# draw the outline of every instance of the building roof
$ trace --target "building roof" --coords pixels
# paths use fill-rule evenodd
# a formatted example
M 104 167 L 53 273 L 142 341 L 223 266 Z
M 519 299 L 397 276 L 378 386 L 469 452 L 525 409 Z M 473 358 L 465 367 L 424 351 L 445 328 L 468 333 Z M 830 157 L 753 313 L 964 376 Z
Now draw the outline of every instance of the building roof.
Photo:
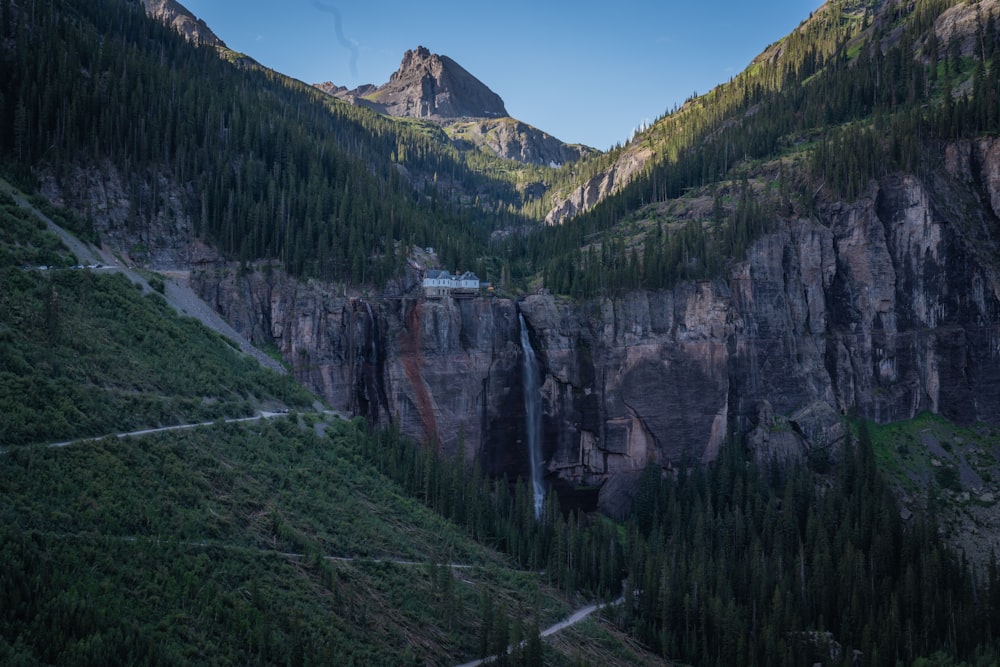
M 444 270 L 436 270 L 428 270 L 425 276 L 426 279 L 451 279 L 452 275 L 448 271 Z

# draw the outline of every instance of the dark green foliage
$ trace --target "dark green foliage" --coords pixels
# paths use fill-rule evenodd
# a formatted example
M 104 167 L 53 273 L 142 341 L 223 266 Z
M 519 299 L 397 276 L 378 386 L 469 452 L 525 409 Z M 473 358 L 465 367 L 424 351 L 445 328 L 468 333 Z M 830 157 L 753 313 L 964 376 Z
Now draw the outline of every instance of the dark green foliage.
M 607 596 L 616 594 L 624 577 L 624 605 L 611 616 L 645 645 L 673 659 L 699 665 L 766 664 L 848 664 L 853 650 L 863 651 L 867 665 L 897 665 L 940 651 L 953 658 L 987 660 L 993 653 L 1000 611 L 993 606 L 1000 579 L 975 575 L 941 544 L 934 522 L 914 518 L 904 527 L 893 497 L 877 466 L 864 424 L 857 443 L 848 447 L 830 476 L 819 476 L 806 466 L 760 470 L 735 446 L 726 447 L 717 463 L 664 476 L 656 465 L 648 468 L 640 481 L 630 520 L 624 528 L 598 518 L 558 512 L 551 496 L 542 521 L 534 520 L 528 490 L 523 484 L 485 483 L 478 472 L 462 476 L 463 464 L 438 458 L 431 448 L 414 448 L 390 432 L 369 441 L 367 453 L 381 469 L 430 506 L 464 526 L 478 539 L 498 545 L 525 567 L 544 567 L 550 581 L 567 591 L 584 590 Z M 483 599 L 479 653 L 494 651 L 504 614 Z
M 162 277 L 155 274 L 151 274 L 147 279 L 148 283 L 153 290 L 162 294 L 165 292 L 166 285 Z
M 632 518 L 624 528 L 600 518 L 561 513 L 551 495 L 542 521 L 536 521 L 526 486 L 492 482 L 391 433 L 369 438 L 353 424 L 284 417 L 274 422 L 222 426 L 119 442 L 108 440 L 63 449 L 35 448 L 10 451 L 0 472 L 1 593 L 8 602 L 0 616 L 0 655 L 65 662 L 116 660 L 147 664 L 193 659 L 266 663 L 349 655 L 362 662 L 411 660 L 402 628 L 421 627 L 430 612 L 452 655 L 490 654 L 522 638 L 528 643 L 503 661 L 538 664 L 537 622 L 539 600 L 501 601 L 483 587 L 507 585 L 467 571 L 480 587 L 460 586 L 443 562 L 491 563 L 489 552 L 462 540 L 462 531 L 504 551 L 567 591 L 589 590 L 613 597 L 624 576 L 624 604 L 611 615 L 648 647 L 693 664 L 842 664 L 854 648 L 865 652 L 865 664 L 892 665 L 935 654 L 934 661 L 967 659 L 988 665 L 997 621 L 997 568 L 974 576 L 941 545 L 934 525 L 914 519 L 903 527 L 864 430 L 829 479 L 800 468 L 761 472 L 731 445 L 716 463 L 665 477 L 651 466 L 640 481 Z M 395 556 L 426 563 L 418 568 L 371 561 L 336 563 L 323 555 Z M 434 519 L 404 496 L 411 494 L 455 522 Z M 382 472 L 402 482 L 399 489 Z
M 634 141 L 657 156 L 631 183 L 576 219 L 533 235 L 507 251 L 515 258 L 515 273 L 541 271 L 548 289 L 581 298 L 620 290 L 668 288 L 680 280 L 720 277 L 733 260 L 741 260 L 750 244 L 783 217 L 811 214 L 820 191 L 850 201 L 866 193 L 871 180 L 895 171 L 924 172 L 926 153 L 938 150 L 942 141 L 998 133 L 1000 126 L 1000 63 L 997 59 L 997 16 L 983 15 L 978 28 L 979 53 L 967 58 L 937 45 L 932 26 L 935 19 L 958 0 L 923 0 L 894 9 L 895 23 L 872 23 L 867 12 L 830 2 L 818 11 L 816 17 L 731 81 L 669 113 Z M 777 165 L 780 192 L 770 197 L 743 187 L 730 189 L 731 200 L 724 207 L 717 197 L 713 219 L 674 224 L 641 233 L 631 226 L 646 215 L 656 216 L 656 205 L 761 173 L 761 165 Z M 592 175 L 611 166 L 618 151 L 573 165 L 576 173 Z M 554 190 L 565 192 L 583 179 L 566 182 L 556 178 Z M 969 94 L 956 97 L 953 92 L 964 81 Z M 863 3 L 877 9 L 882 3 Z
M 52 664 L 272 664 L 400 665 L 459 662 L 458 657 L 475 653 L 481 593 L 530 617 L 535 575 L 507 571 L 496 554 L 465 539 L 460 530 L 413 502 L 361 458 L 359 424 L 337 420 L 322 423 L 324 435 L 317 435 L 313 423 L 286 416 L 273 421 L 217 426 L 119 441 L 107 440 L 62 448 L 27 448 L 5 454 L 0 470 L 0 662 L 15 664 L 15 658 Z M 439 557 L 476 566 L 456 577 L 450 568 L 433 564 Z M 378 562 L 379 556 L 414 560 L 412 565 Z M 370 557 L 353 561 L 331 560 L 326 555 Z M 547 595 L 545 620 L 558 612 Z
M 8 195 L 0 195 L 0 364 L 0 445 L 15 445 L 85 437 L 144 428 L 250 415 L 262 400 L 275 399 L 299 406 L 311 404 L 312 396 L 301 387 L 260 366 L 193 319 L 179 317 L 158 294 L 145 296 L 121 273 L 80 268 L 76 260 L 38 218 L 16 205 Z M 66 218 L 50 207 L 46 212 L 64 222 Z
M 477 464 L 470 473 L 460 454 L 453 459 L 439 457 L 433 448 L 415 446 L 392 430 L 382 432 L 367 442 L 369 448 L 365 454 L 380 470 L 434 510 L 466 529 L 474 539 L 497 547 L 509 554 L 519 566 L 534 570 L 545 569 L 549 582 L 567 592 L 585 591 L 602 596 L 610 596 L 619 590 L 623 569 L 623 554 L 617 527 L 611 522 L 572 513 L 565 515 L 560 511 L 558 499 L 553 492 L 547 496 L 542 520 L 535 520 L 532 491 L 522 481 L 494 480 L 485 477 Z
M 312 400 L 307 391 L 240 354 L 194 319 L 180 317 L 158 296 L 143 296 L 122 274 L 100 274 L 87 270 L 24 270 L 10 266 L 0 269 L 0 339 L 0 443 L 11 445 L 85 437 L 143 428 L 248 415 L 256 409 L 259 399 L 278 399 L 296 405 L 308 405 Z
M 473 269 L 500 218 L 458 204 L 480 195 L 500 209 L 518 208 L 520 196 L 506 177 L 484 176 L 470 169 L 437 127 L 396 122 L 330 98 L 316 90 L 252 64 L 230 63 L 211 48 L 195 48 L 169 29 L 146 17 L 140 3 L 121 0 L 52 0 L 17 14 L 0 38 L 17 47 L 0 50 L 0 152 L 12 171 L 44 165 L 59 179 L 73 177 L 71 164 L 91 168 L 107 159 L 126 177 L 132 212 L 130 231 L 142 235 L 148 222 L 165 211 L 166 195 L 160 191 L 161 176 L 178 185 L 199 234 L 218 245 L 231 259 L 279 258 L 292 274 L 379 285 L 397 274 L 405 258 L 397 252 L 397 243 L 435 246 L 446 265 Z M 506 223 L 517 221 L 504 213 Z
M 68 267 L 74 264 L 76 260 L 66 249 L 55 235 L 48 231 L 44 222 L 26 209 L 19 207 L 7 193 L 0 191 L 0 260 L 0 268 L 25 267 L 36 268 L 40 266 Z
M 957 469 L 950 466 L 943 466 L 935 470 L 935 478 L 937 483 L 941 488 L 956 492 L 962 492 L 962 487 L 960 477 Z
M 915 519 L 903 527 L 893 498 L 878 469 L 864 428 L 856 445 L 848 449 L 831 483 L 802 467 L 787 470 L 767 485 L 760 472 L 731 447 L 715 465 L 672 479 L 646 478 L 635 509 L 636 529 L 648 539 L 630 554 L 628 591 L 633 589 L 636 603 L 624 609 L 624 620 L 644 642 L 660 647 L 666 655 L 699 664 L 846 664 L 853 649 L 863 651 L 866 665 L 904 665 L 936 651 L 968 659 L 991 644 L 996 631 L 983 604 L 984 582 L 976 583 L 965 565 L 941 545 L 934 524 Z M 828 653 L 831 640 L 840 645 L 836 657 Z

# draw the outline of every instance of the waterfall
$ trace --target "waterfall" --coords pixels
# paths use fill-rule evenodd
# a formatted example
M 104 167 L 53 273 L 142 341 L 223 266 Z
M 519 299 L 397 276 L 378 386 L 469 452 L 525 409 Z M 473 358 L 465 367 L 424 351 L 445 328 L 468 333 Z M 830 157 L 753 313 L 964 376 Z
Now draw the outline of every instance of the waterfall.
M 369 358 L 377 374 L 378 364 L 378 355 L 377 338 L 376 321 L 370 304 L 366 300 L 364 303 L 366 307 L 369 318 L 370 329 L 369 344 Z
M 360 391 L 364 401 L 361 413 L 367 417 L 370 423 L 378 422 L 380 408 L 388 409 L 387 404 L 381 383 L 381 374 L 379 354 L 377 321 L 370 303 L 366 301 L 362 301 L 368 316 L 368 324 L 367 339 L 363 351 L 363 364 L 359 378 L 361 384 Z
M 541 451 L 541 400 L 538 365 L 530 340 L 527 327 L 523 315 L 519 314 L 521 344 L 523 353 L 523 369 L 522 378 L 526 420 L 526 433 L 529 452 L 531 477 L 536 520 L 541 517 L 545 496 L 545 491 L 542 477 L 543 473 L 543 463 Z

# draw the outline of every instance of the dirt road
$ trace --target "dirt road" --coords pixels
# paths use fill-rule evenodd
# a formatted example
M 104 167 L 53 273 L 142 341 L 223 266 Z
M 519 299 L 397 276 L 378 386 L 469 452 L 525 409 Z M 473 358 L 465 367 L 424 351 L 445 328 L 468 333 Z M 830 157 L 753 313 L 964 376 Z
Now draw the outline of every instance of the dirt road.
M 606 607 L 616 605 L 622 603 L 624 599 L 620 598 L 614 602 L 589 605 L 577 610 L 569 617 L 541 631 L 539 636 L 546 637 L 555 634 L 582 621 L 595 612 Z M 477 667 L 488 661 L 495 660 L 498 656 L 495 655 L 461 664 L 457 667 Z M 519 646 L 525 646 L 528 640 L 523 640 Z M 515 647 L 511 646 L 507 649 L 508 655 Z

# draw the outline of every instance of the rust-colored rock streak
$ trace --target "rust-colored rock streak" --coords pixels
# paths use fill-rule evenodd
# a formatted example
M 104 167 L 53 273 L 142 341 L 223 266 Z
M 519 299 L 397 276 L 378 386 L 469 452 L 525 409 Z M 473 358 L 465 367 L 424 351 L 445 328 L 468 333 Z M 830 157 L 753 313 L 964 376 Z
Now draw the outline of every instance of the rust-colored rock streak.
M 422 300 L 417 300 L 405 316 L 405 327 L 399 335 L 399 343 L 402 354 L 401 359 L 405 374 L 411 385 L 416 399 L 420 420 L 423 425 L 426 441 L 434 440 L 440 449 L 440 440 L 437 436 L 437 426 L 433 401 L 422 376 L 421 369 L 423 362 L 422 351 L 421 320 Z

